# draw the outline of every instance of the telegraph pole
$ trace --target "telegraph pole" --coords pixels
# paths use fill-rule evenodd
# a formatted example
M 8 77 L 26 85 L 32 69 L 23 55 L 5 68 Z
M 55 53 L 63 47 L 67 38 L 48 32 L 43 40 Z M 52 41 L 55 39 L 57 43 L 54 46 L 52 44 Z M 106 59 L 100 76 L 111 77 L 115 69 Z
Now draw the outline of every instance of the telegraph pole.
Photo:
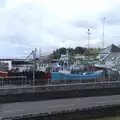
M 88 36 L 88 50 L 90 47 L 90 38 L 91 32 L 90 34 L 90 29 L 89 27 L 87 32 Z
M 102 28 L 103 26 L 102 30 L 103 28 L 102 33 L 103 31 L 102 36 L 102 47 L 104 50 L 104 36 L 105 26 L 105 22 L 106 18 L 104 16 L 102 23 L 103 21 L 103 24 Z

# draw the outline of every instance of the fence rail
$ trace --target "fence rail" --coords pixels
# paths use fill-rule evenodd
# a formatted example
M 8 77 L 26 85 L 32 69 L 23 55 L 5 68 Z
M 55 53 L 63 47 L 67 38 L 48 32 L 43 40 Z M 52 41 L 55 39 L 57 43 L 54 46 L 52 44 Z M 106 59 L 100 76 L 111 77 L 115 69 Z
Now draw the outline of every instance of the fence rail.
M 93 80 L 87 79 L 89 80 L 85 79 L 87 80 L 84 79 L 76 80 L 57 81 L 53 81 L 50 79 L 40 79 L 40 78 L 35 80 L 35 84 L 34 86 L 43 86 L 41 85 L 46 86 L 66 86 L 70 85 L 69 86 L 73 85 L 77 84 L 75 85 L 83 84 L 85 85 L 92 84 L 94 85 L 103 83 L 106 84 L 110 83 L 112 84 L 116 83 L 120 83 L 120 79 L 117 78 L 117 80 L 114 76 L 113 79 L 111 76 L 111 79 L 107 78 L 106 78 L 103 76 L 105 75 L 101 76 L 97 79 L 91 79 Z M 0 77 L 0 86 L 1 88 L 6 87 L 24 87 L 29 86 L 33 87 L 33 84 L 32 85 L 33 81 L 32 83 L 33 79 L 32 78 L 30 79 L 29 80 L 27 76 L 6 76 L 4 77 Z
M 6 76 L 4 77 L 0 77 L 0 87 L 11 86 L 16 85 L 25 86 L 23 85 L 27 84 L 27 76 Z

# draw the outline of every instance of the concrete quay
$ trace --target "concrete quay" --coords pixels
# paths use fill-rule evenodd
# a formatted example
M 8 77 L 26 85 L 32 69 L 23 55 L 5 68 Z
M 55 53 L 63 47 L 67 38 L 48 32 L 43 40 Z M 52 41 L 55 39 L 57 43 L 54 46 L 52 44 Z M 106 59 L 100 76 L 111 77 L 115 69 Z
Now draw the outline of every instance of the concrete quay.
M 7 119 L 11 120 L 17 118 L 22 119 L 23 116 L 27 116 L 26 117 L 31 115 L 46 114 L 58 113 L 62 111 L 72 111 L 79 110 L 88 109 L 92 108 L 97 107 L 111 106 L 111 105 L 115 106 L 120 105 L 120 95 L 114 95 L 112 96 L 104 96 L 94 97 L 76 98 L 65 99 L 57 100 L 48 100 L 44 101 L 30 102 L 21 102 L 5 104 L 1 104 L 0 107 L 0 119 L 3 120 L 7 120 Z

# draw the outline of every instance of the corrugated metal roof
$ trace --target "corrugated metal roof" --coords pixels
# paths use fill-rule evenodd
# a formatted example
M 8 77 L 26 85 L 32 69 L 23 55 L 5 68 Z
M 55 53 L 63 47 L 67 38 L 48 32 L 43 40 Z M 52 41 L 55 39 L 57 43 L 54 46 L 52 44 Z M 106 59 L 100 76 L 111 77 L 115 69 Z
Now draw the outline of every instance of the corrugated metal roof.
M 108 54 L 112 52 L 120 52 L 120 48 L 117 46 L 113 44 L 109 46 L 108 47 L 103 49 L 101 52 L 103 54 Z

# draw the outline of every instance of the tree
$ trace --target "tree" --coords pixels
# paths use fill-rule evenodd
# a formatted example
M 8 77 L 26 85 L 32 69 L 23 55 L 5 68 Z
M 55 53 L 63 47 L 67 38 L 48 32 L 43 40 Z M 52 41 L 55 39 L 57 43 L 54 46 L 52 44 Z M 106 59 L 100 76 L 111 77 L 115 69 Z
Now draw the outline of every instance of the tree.
M 76 47 L 75 49 L 75 53 L 78 54 L 83 54 L 86 50 L 86 48 L 80 47 Z
M 90 56 L 91 55 L 90 50 L 86 50 L 84 53 L 85 56 Z
M 94 56 L 95 57 L 99 54 L 100 50 L 99 48 L 90 48 L 88 49 L 84 52 L 85 57 L 86 56 Z
M 72 60 L 73 59 L 75 54 L 80 54 L 84 55 L 89 56 L 89 55 L 96 56 L 99 54 L 100 50 L 99 48 L 89 48 L 89 49 L 82 47 L 76 47 L 75 49 L 71 48 L 60 48 L 54 51 L 53 51 L 52 55 L 53 59 L 59 59 L 61 55 L 62 54 L 66 54 L 66 53 L 68 49 L 69 56 Z

